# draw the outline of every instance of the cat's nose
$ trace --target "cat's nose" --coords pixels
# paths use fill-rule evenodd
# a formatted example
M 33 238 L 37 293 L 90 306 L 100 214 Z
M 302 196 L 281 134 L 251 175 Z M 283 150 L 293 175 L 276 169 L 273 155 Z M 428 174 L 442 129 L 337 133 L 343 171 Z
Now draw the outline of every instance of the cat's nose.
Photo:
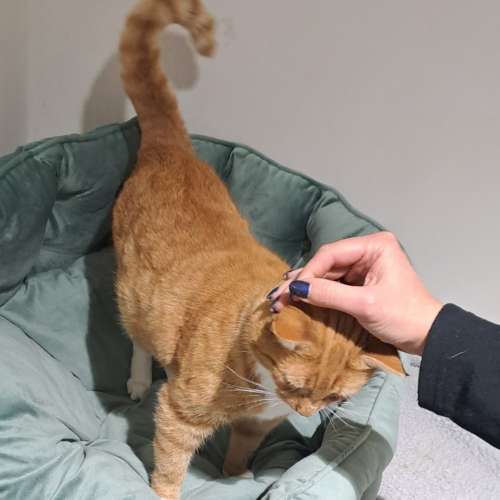
M 316 412 L 316 408 L 315 408 L 311 406 L 299 406 L 301 407 L 297 407 L 296 411 L 302 416 L 306 417 L 310 417 L 311 416 Z

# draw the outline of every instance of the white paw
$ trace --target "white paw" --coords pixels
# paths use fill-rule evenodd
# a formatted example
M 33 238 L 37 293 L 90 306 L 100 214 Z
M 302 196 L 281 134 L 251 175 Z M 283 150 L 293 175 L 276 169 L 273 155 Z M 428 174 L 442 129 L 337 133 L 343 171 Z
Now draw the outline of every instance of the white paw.
M 254 474 L 249 470 L 247 470 L 241 474 L 237 476 L 238 478 L 247 479 L 254 479 Z
M 243 479 L 254 479 L 254 477 L 253 473 L 249 470 L 247 470 L 240 474 L 236 476 L 232 476 L 229 474 L 223 469 L 223 474 L 228 477 L 235 477 Z
M 144 392 L 151 386 L 152 380 L 142 380 L 131 378 L 127 381 L 127 389 L 130 396 L 131 400 L 135 401 L 141 399 L 142 399 Z

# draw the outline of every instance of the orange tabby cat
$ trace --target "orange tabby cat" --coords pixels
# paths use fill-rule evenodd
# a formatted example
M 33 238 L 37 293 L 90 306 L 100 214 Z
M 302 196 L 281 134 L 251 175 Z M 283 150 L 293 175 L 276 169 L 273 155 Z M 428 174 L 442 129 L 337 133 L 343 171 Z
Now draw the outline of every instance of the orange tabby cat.
M 118 262 L 117 293 L 123 323 L 134 341 L 134 355 L 128 388 L 133 399 L 139 398 L 151 382 L 151 354 L 172 373 L 168 381 L 159 391 L 154 444 L 155 464 L 151 485 L 160 497 L 172 499 L 177 498 L 192 455 L 204 440 L 221 424 L 232 422 L 232 433 L 223 471 L 230 476 L 253 477 L 247 469 L 247 460 L 266 434 L 294 410 L 307 417 L 329 404 L 350 397 L 366 383 L 377 367 L 404 375 L 396 350 L 376 341 L 351 316 L 298 303 L 287 307 L 278 315 L 271 314 L 266 294 L 279 283 L 289 265 L 255 240 L 223 183 L 209 165 L 197 159 L 180 115 L 176 100 L 160 67 L 157 39 L 160 31 L 169 23 L 179 23 L 188 30 L 199 53 L 208 56 L 214 51 L 214 21 L 199 0 L 142 0 L 129 15 L 120 48 L 125 88 L 135 107 L 142 132 L 142 141 L 136 168 L 119 195 L 113 214 L 113 234 Z

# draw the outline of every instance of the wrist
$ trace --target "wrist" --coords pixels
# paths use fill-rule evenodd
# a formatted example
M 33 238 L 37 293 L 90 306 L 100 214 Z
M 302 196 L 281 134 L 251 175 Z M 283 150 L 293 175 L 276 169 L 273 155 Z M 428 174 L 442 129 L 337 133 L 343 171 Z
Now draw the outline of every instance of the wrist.
M 415 333 L 415 340 L 414 344 L 411 348 L 412 352 L 408 351 L 411 354 L 416 354 L 422 356 L 429 333 L 433 324 L 444 305 L 433 297 L 429 296 L 419 309 L 419 321 L 417 321 L 417 330 Z

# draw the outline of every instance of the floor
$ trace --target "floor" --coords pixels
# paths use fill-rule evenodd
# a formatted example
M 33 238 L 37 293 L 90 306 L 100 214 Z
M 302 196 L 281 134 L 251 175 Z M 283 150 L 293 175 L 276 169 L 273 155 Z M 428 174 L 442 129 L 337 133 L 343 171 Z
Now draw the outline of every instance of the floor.
M 500 500 L 500 450 L 495 449 L 478 438 L 464 431 L 450 421 L 417 406 L 417 387 L 420 358 L 413 356 L 405 395 L 401 408 L 399 444 L 395 457 L 385 473 L 378 500 Z

